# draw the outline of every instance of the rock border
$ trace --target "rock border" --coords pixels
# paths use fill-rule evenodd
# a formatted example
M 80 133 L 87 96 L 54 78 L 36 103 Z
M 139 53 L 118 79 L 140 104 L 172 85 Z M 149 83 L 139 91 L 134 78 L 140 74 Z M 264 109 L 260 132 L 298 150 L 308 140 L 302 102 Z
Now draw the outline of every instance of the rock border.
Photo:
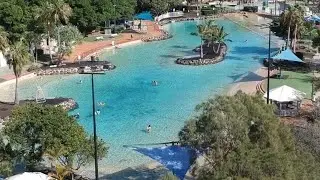
M 224 56 L 219 56 L 213 59 L 185 59 L 179 58 L 174 62 L 177 64 L 184 65 L 188 65 L 197 66 L 204 65 L 215 64 L 221 62 L 224 58 Z
M 226 54 L 227 50 L 228 49 L 226 44 L 224 42 L 223 45 L 226 48 L 221 49 L 219 55 L 213 58 L 204 58 L 202 60 L 199 56 L 199 58 L 190 57 L 192 58 L 179 58 L 174 62 L 177 64 L 184 65 L 188 65 L 197 66 L 204 65 L 215 64 L 220 62 L 223 61 Z
M 164 30 L 159 30 L 161 31 L 161 35 L 160 36 L 156 36 L 143 38 L 141 40 L 144 42 L 150 42 L 157 41 L 166 40 L 172 38 L 173 36 L 166 31 Z

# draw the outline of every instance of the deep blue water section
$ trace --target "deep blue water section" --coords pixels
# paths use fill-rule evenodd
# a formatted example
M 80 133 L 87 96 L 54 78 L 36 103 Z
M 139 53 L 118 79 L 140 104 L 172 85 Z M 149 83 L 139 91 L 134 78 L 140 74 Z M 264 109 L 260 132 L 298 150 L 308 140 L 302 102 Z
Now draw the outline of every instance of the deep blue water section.
M 177 135 L 186 120 L 192 117 L 195 106 L 213 95 L 225 92 L 228 86 L 241 76 L 249 71 L 253 71 L 261 65 L 261 59 L 267 56 L 268 50 L 267 41 L 261 37 L 244 29 L 229 21 L 217 21 L 218 25 L 223 25 L 232 42 L 227 42 L 228 48 L 227 56 L 223 62 L 213 65 L 192 67 L 174 64 L 175 59 L 181 56 L 194 54 L 191 50 L 200 44 L 200 38 L 189 34 L 196 31 L 196 22 L 182 22 L 170 24 L 164 27 L 174 35 L 172 39 L 156 42 L 138 44 L 107 52 L 101 55 L 101 59 L 107 59 L 117 66 L 116 70 L 108 72 L 104 75 L 95 75 L 95 87 L 96 101 L 107 103 L 104 107 L 96 107 L 102 112 L 97 117 L 97 134 L 109 144 L 110 148 L 107 158 L 100 162 L 101 168 L 110 165 L 115 168 L 121 168 L 137 165 L 152 161 L 148 157 L 127 147 L 142 144 L 156 143 L 177 140 Z M 93 130 L 92 125 L 91 82 L 90 76 L 80 75 L 56 82 L 49 83 L 42 87 L 48 96 L 54 96 L 73 97 L 79 104 L 79 109 L 72 113 L 80 113 L 80 123 L 91 134 Z M 151 133 L 146 133 L 145 129 L 149 123 L 152 128 Z M 150 85 L 153 80 L 158 81 L 158 86 Z M 80 79 L 84 82 L 78 85 Z

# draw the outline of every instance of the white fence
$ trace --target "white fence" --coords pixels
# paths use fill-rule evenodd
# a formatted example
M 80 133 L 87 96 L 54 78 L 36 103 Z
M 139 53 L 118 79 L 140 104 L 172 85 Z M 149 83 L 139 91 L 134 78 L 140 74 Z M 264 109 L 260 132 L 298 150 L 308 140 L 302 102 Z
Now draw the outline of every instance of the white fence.
M 181 11 L 178 11 L 174 12 L 169 12 L 165 14 L 163 14 L 159 16 L 155 17 L 155 21 L 160 21 L 164 19 L 171 18 L 183 17 L 184 15 L 185 14 Z

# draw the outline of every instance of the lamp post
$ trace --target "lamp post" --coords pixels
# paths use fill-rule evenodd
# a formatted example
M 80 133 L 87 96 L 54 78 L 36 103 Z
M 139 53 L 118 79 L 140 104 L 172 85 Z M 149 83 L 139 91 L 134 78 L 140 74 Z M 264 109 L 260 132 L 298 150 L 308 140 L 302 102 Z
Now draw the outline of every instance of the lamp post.
M 116 22 L 116 5 L 115 4 L 113 5 L 114 9 L 114 32 L 115 34 Z
M 94 151 L 95 167 L 95 179 L 98 180 L 98 161 L 97 144 L 97 140 L 96 123 L 96 116 L 95 111 L 96 113 L 95 106 L 95 101 L 94 84 L 94 74 L 98 74 L 102 75 L 103 73 L 86 72 L 83 72 L 79 74 L 91 74 L 91 81 L 92 97 L 92 105 L 93 121 L 93 125 L 94 141 Z
M 270 58 L 271 54 L 271 24 L 269 27 L 269 40 L 268 44 L 269 42 L 268 51 L 268 67 L 267 82 L 267 104 L 269 104 L 269 97 L 270 81 L 270 71 L 271 57 Z

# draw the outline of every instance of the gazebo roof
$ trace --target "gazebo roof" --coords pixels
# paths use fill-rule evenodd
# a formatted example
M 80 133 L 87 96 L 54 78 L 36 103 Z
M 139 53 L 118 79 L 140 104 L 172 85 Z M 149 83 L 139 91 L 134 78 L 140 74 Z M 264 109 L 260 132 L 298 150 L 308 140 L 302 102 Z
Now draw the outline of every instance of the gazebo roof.
M 298 62 L 304 62 L 294 54 L 291 50 L 292 49 L 287 48 L 287 49 L 276 55 L 271 58 L 273 59 L 284 60 Z
M 269 93 L 269 99 L 274 100 L 272 101 L 282 102 L 286 102 L 301 101 L 304 97 L 305 95 L 306 94 L 293 88 L 285 85 L 282 86 L 277 88 L 275 88 L 270 90 Z M 267 93 L 266 94 L 265 92 L 264 97 L 267 98 Z
M 23 172 L 25 173 L 15 175 L 8 178 L 6 179 L 9 180 L 50 180 L 51 178 L 44 174 L 39 172 Z

